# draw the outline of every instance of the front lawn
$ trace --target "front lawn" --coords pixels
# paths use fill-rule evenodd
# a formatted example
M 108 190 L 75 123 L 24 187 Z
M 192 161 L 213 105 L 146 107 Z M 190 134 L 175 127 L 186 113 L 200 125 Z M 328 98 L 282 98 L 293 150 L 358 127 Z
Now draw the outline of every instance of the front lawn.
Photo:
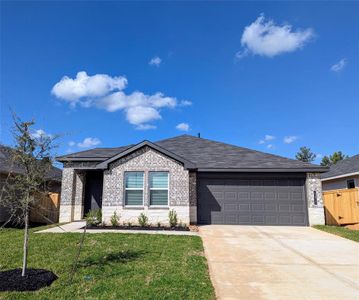
M 30 240 L 29 267 L 47 269 L 55 273 L 59 278 L 51 286 L 35 292 L 12 292 L 0 293 L 0 299 L 126 299 L 214 299 L 214 291 L 209 276 L 206 260 L 203 254 L 203 248 L 201 238 L 192 236 L 177 236 L 109 233 L 87 234 L 80 260 L 80 264 L 72 284 L 69 284 L 69 275 L 80 238 L 80 234 L 74 233 L 59 233 L 37 234 L 31 233 Z M 21 267 L 22 253 L 23 231 L 18 229 L 1 229 L 0 234 L 0 271 Z
M 321 225 L 315 225 L 314 228 L 333 234 L 349 239 L 354 241 L 359 242 L 359 231 L 355 230 L 348 229 L 344 227 L 335 226 Z

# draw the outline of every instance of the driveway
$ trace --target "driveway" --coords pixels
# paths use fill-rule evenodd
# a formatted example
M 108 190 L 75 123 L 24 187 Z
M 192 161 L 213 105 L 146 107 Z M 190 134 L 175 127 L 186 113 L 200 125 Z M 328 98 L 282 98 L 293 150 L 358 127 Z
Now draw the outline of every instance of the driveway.
M 200 234 L 204 242 L 205 254 L 208 260 L 211 278 L 216 290 L 217 298 L 222 299 L 316 299 L 359 299 L 359 244 L 355 242 L 308 227 L 282 227 L 219 225 L 200 226 Z

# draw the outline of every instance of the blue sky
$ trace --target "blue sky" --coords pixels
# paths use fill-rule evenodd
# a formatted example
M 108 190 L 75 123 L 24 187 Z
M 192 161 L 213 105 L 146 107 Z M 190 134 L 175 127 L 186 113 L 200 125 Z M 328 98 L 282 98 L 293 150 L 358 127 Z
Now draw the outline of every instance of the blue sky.
M 316 153 L 324 155 L 340 150 L 350 155 L 358 154 L 359 136 L 359 35 L 358 2 L 147 2 L 22 2 L 1 2 L 1 143 L 11 144 L 11 108 L 23 119 L 36 118 L 36 129 L 47 134 L 62 133 L 58 154 L 87 149 L 86 147 L 113 147 L 138 142 L 145 139 L 153 141 L 186 133 L 226 142 L 292 158 L 300 146 L 308 146 Z

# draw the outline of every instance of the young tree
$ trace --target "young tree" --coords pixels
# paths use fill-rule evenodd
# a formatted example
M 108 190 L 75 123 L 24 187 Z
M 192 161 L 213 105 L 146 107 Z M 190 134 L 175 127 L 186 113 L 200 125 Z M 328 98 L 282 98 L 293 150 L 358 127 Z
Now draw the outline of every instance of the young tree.
M 14 122 L 13 135 L 15 146 L 12 152 L 11 166 L 12 172 L 10 172 L 1 192 L 0 197 L 0 206 L 5 207 L 9 212 L 11 222 L 24 225 L 23 261 L 22 270 L 22 276 L 26 276 L 28 250 L 29 232 L 29 217 L 31 209 L 36 207 L 36 202 L 46 193 L 47 187 L 47 176 L 52 166 L 51 150 L 54 148 L 53 142 L 56 137 L 43 134 L 39 135 L 32 134 L 32 127 L 35 121 L 23 122 L 17 117 L 13 116 Z
M 338 152 L 334 152 L 332 155 L 326 156 L 323 157 L 321 162 L 321 166 L 328 166 L 328 167 L 335 164 L 340 161 L 345 159 L 349 157 L 348 156 L 344 154 L 340 151 L 336 151 Z
M 296 155 L 295 156 L 296 159 L 305 162 L 311 162 L 315 160 L 316 156 L 316 154 L 312 152 L 310 148 L 304 147 L 300 147 L 300 148 Z

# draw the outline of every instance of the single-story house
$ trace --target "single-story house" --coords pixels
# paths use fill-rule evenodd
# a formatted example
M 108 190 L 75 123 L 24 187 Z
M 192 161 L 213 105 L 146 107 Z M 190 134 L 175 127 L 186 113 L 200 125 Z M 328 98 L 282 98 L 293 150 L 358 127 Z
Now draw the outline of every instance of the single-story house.
M 115 210 L 120 217 L 120 222 L 136 222 L 140 213 L 145 213 L 152 224 L 168 223 L 168 213 L 170 209 L 175 210 L 181 223 L 217 224 L 293 225 L 304 226 L 315 224 L 324 224 L 324 217 L 320 174 L 329 169 L 312 164 L 189 135 L 183 135 L 155 142 L 144 141 L 137 144 L 114 148 L 97 148 L 62 156 L 57 158 L 64 165 L 63 174 L 60 213 L 60 223 L 83 219 L 88 210 L 102 208 L 103 222 L 108 224 Z
M 9 174 L 16 175 L 23 174 L 24 170 L 22 166 L 13 161 L 13 155 L 14 149 L 8 146 L 0 145 L 0 194 L 2 190 L 5 183 L 9 176 Z M 53 166 L 49 171 L 46 177 L 47 183 L 47 191 L 55 193 L 60 193 L 61 191 L 62 170 Z M 0 223 L 8 221 L 9 217 L 8 208 L 0 206 Z M 30 221 L 32 221 L 32 216 L 30 216 Z M 44 223 L 47 223 L 46 219 L 44 219 Z
M 349 189 L 359 187 L 359 154 L 356 155 L 338 162 L 330 167 L 330 170 L 322 175 L 322 183 L 323 191 L 333 190 L 340 189 Z

